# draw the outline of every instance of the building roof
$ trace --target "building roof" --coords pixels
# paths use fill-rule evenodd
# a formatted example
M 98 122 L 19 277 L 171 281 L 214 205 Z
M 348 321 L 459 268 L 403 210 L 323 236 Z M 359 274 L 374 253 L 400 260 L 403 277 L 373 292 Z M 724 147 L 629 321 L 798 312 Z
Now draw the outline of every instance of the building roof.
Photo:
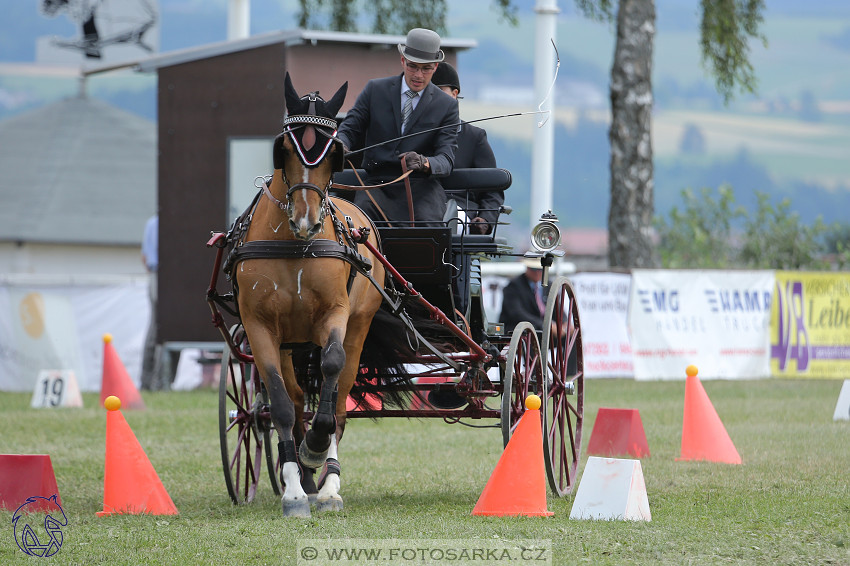
M 195 47 L 172 51 L 136 61 L 134 67 L 140 72 L 153 72 L 160 68 L 176 65 L 276 44 L 296 45 L 309 43 L 314 45 L 322 42 L 350 44 L 384 45 L 388 48 L 395 48 L 396 45 L 405 41 L 405 36 L 399 35 L 367 34 L 314 30 L 293 29 L 270 32 L 241 39 L 218 42 Z M 477 41 L 472 39 L 463 39 L 441 38 L 441 48 L 459 50 L 477 47 Z M 116 65 L 107 65 L 102 67 L 93 66 L 85 70 L 83 74 L 92 74 L 114 69 Z M 131 66 L 126 64 L 119 66 Z
M 67 99 L 0 122 L 0 241 L 76 244 L 139 245 L 146 219 L 155 213 L 157 185 L 156 170 L 156 126 L 153 122 L 118 109 L 98 100 L 82 96 Z

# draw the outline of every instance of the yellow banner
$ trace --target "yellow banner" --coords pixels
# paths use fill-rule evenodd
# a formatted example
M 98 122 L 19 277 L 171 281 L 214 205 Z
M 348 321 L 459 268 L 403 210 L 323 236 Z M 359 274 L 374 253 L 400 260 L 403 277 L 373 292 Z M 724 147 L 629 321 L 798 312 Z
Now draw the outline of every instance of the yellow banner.
M 771 372 L 774 377 L 804 378 L 847 378 L 850 374 L 850 273 L 775 271 L 776 287 L 771 312 Z

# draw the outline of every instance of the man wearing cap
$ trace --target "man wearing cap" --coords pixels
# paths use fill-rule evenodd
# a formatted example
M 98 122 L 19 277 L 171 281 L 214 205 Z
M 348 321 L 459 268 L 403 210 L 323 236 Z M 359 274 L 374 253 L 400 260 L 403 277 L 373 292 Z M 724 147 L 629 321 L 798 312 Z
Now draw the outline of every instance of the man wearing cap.
M 405 43 L 398 45 L 402 74 L 369 81 L 340 126 L 337 135 L 346 147 L 353 150 L 378 144 L 405 135 L 427 132 L 367 149 L 363 154 L 362 165 L 367 173 L 366 183 L 371 185 L 391 181 L 402 174 L 401 159 L 412 173 L 409 178 L 413 205 L 414 219 L 432 224 L 442 222 L 446 208 L 446 195 L 437 177 L 448 176 L 452 171 L 457 140 L 457 129 L 451 126 L 459 123 L 458 103 L 431 83 L 431 77 L 446 56 L 440 48 L 440 36 L 431 30 L 416 28 L 408 32 Z M 355 193 L 355 202 L 375 221 L 410 221 L 407 191 L 403 180 L 383 187 Z
M 538 330 L 542 330 L 548 289 L 542 287 L 542 267 L 539 259 L 527 258 L 522 261 L 526 268 L 524 272 L 512 279 L 503 290 L 502 310 L 498 321 L 505 323 L 505 329 L 510 332 L 519 322 L 528 321 Z
M 463 122 L 458 128 L 458 146 L 455 152 L 454 169 L 469 168 L 496 168 L 496 160 L 484 129 Z M 458 195 L 454 198 L 461 198 L 461 207 L 466 209 L 468 216 L 471 217 L 470 226 L 470 233 L 485 234 L 490 233 L 498 219 L 500 208 L 504 202 L 504 192 L 500 190 L 473 193 L 468 196 L 470 202 L 465 206 L 466 195 Z M 431 79 L 432 83 L 451 96 L 456 99 L 460 98 L 460 85 L 457 71 L 450 63 L 445 62 L 440 64 Z

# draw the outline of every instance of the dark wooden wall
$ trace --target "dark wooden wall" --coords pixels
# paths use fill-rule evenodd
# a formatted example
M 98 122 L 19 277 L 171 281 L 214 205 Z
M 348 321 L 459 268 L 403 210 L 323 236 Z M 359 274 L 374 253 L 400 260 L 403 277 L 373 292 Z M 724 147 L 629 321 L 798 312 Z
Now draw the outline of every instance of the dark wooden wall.
M 368 80 L 401 72 L 400 58 L 395 46 L 321 43 L 317 45 L 272 45 L 161 68 L 158 72 L 158 198 L 160 250 L 158 282 L 158 342 L 183 341 L 219 341 L 220 335 L 212 325 L 206 299 L 215 253 L 205 245 L 212 231 L 225 231 L 227 196 L 227 143 L 230 136 L 271 137 L 279 133 L 285 110 L 284 79 L 287 69 L 300 95 L 316 89 L 327 99 L 346 81 L 350 82 L 344 110 L 348 110 Z M 222 293 L 229 291 L 229 284 L 221 275 L 217 289 Z M 454 64 L 456 53 L 447 53 L 447 59 Z

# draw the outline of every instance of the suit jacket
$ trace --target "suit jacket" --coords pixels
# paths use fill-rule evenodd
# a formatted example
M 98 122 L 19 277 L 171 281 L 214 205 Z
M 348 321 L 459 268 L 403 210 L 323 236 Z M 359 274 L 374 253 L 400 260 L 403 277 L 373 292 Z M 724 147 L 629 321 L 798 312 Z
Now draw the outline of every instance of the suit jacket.
M 428 158 L 431 169 L 431 175 L 415 174 L 410 176 L 413 196 L 415 220 L 442 221 L 446 207 L 445 193 L 437 178 L 451 173 L 457 144 L 457 128 L 447 127 L 378 146 L 364 152 L 362 162 L 370 184 L 391 180 L 401 174 L 399 155 L 412 150 Z M 339 127 L 337 136 L 352 150 L 368 146 L 401 136 L 401 87 L 403 74 L 369 81 Z M 405 134 L 421 132 L 437 127 L 460 123 L 457 101 L 430 83 L 420 92 L 420 98 L 408 121 Z M 384 188 L 368 191 L 390 220 L 408 220 L 407 199 L 403 181 Z M 375 220 L 382 220 L 364 191 L 357 191 L 354 202 Z
M 527 277 L 524 272 L 511 280 L 503 290 L 503 301 L 499 321 L 505 324 L 505 328 L 509 333 L 519 322 L 528 321 L 538 330 L 542 330 L 544 317 L 539 308 L 535 294 Z M 543 287 L 544 301 L 547 293 L 547 288 Z
M 469 168 L 497 168 L 496 160 L 492 149 L 487 139 L 486 130 L 463 122 L 458 131 L 458 147 L 455 153 L 454 169 Z M 461 208 L 465 209 L 470 219 L 479 216 L 483 218 L 492 225 L 498 220 L 499 209 L 504 202 L 504 190 L 483 192 L 450 194 L 450 196 L 456 199 Z

